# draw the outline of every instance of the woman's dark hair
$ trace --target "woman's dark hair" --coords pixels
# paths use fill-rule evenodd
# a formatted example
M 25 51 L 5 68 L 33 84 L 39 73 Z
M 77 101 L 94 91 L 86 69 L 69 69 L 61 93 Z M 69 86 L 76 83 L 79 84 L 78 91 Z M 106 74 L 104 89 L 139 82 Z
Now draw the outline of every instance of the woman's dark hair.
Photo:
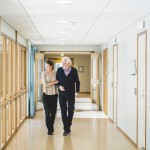
M 46 63 L 50 65 L 51 67 L 52 65 L 52 71 L 54 68 L 54 62 L 51 60 L 47 60 L 47 62 Z

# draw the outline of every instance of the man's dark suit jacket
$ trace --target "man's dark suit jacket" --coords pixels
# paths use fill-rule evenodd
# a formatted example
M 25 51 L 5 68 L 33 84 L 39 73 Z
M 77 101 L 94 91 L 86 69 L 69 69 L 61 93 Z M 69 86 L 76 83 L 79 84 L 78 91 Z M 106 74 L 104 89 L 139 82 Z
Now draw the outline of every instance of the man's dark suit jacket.
M 62 67 L 61 67 L 59 68 L 58 69 L 56 75 L 56 80 L 57 78 L 58 82 L 57 86 L 59 87 L 60 85 L 64 87 L 65 91 L 60 91 L 59 89 L 59 95 L 67 95 L 73 97 L 71 96 L 75 96 L 75 92 L 79 92 L 80 90 L 80 83 L 77 70 L 75 69 L 77 68 L 71 67 L 71 69 L 70 73 L 66 76 Z

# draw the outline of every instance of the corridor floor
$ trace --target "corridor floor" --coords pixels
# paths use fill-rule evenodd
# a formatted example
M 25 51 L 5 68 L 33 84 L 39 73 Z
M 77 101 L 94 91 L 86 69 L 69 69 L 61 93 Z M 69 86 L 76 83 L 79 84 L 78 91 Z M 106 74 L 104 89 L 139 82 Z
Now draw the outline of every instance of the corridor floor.
M 37 113 L 35 118 L 26 119 L 12 139 L 9 143 L 5 150 L 137 150 L 137 148 L 118 130 L 108 119 L 100 118 L 102 119 L 96 118 L 74 118 L 73 123 L 71 136 L 63 137 L 63 132 L 61 118 L 56 118 L 55 125 L 55 130 L 54 135 L 47 135 L 47 131 L 45 125 L 44 112 L 42 111 L 37 112 Z

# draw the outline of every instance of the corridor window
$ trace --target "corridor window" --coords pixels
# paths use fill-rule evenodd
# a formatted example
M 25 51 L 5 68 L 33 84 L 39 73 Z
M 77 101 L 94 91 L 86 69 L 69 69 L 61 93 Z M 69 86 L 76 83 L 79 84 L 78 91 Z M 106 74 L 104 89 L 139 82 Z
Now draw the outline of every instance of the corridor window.
M 9 140 L 20 125 L 26 117 L 26 100 L 27 98 L 26 93 L 27 93 L 25 89 L 26 87 L 26 51 L 25 47 L 20 46 L 15 42 L 12 41 L 16 39 L 9 39 L 9 37 L 1 36 L 0 45 L 0 149 L 4 149 L 2 148 L 7 144 Z M 2 101 L 7 101 L 7 103 L 6 103 Z M 21 84 L 22 82 L 22 86 L 21 88 Z
M 12 74 L 11 78 L 12 82 L 11 87 L 12 91 L 12 95 L 15 95 L 15 83 L 16 79 L 15 81 L 16 69 L 16 49 L 15 51 L 16 47 L 15 42 L 12 42 L 12 63 L 11 61 L 12 67 Z
M 22 90 L 25 89 L 26 85 L 26 71 L 25 73 L 26 67 L 26 62 L 25 64 L 26 60 L 26 53 L 25 48 L 21 47 L 20 46 L 21 50 L 21 88 Z
M 0 103 L 2 101 L 3 97 L 3 85 L 4 83 L 3 80 L 4 82 L 3 77 L 3 71 L 4 73 L 3 66 L 3 56 L 5 44 L 5 39 L 2 35 L 1 37 L 0 50 Z
M 11 68 L 11 62 L 10 64 L 11 60 L 11 40 L 7 39 L 6 42 L 6 96 L 7 98 L 10 97 L 10 82 L 11 70 L 10 72 Z

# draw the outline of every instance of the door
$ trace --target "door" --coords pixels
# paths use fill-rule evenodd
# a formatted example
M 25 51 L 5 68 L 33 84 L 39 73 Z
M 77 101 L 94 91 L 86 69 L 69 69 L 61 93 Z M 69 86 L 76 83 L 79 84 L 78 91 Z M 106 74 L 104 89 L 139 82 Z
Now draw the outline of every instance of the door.
M 100 110 L 100 94 L 99 91 L 100 93 L 99 81 L 100 83 L 99 78 L 99 57 L 98 53 L 91 53 L 91 102 L 96 104 L 96 110 Z
M 41 74 L 43 70 L 44 72 L 44 53 L 36 53 L 35 64 L 35 91 L 36 105 L 36 110 L 38 109 L 41 103 L 39 102 L 42 102 L 42 85 Z
M 118 92 L 118 46 L 116 43 L 113 47 L 113 121 L 116 125 L 117 123 L 117 106 Z
M 146 150 L 150 150 L 150 141 L 149 143 L 150 139 L 150 99 L 149 102 L 147 104 L 147 109 L 148 107 L 147 112 L 147 116 L 146 114 L 147 118 L 146 116 L 147 120 L 146 123 L 147 121 L 146 130 Z
M 147 79 L 146 75 L 147 69 L 146 70 L 147 62 L 146 64 L 147 58 L 146 60 L 147 52 L 147 32 L 143 32 L 137 35 L 137 114 L 138 118 L 137 123 L 137 138 L 138 148 L 145 148 L 146 144 L 146 105 L 147 107 L 146 100 L 146 87 L 147 89 L 146 83 Z
M 108 112 L 108 49 L 105 49 L 103 52 L 103 110 L 107 116 Z

